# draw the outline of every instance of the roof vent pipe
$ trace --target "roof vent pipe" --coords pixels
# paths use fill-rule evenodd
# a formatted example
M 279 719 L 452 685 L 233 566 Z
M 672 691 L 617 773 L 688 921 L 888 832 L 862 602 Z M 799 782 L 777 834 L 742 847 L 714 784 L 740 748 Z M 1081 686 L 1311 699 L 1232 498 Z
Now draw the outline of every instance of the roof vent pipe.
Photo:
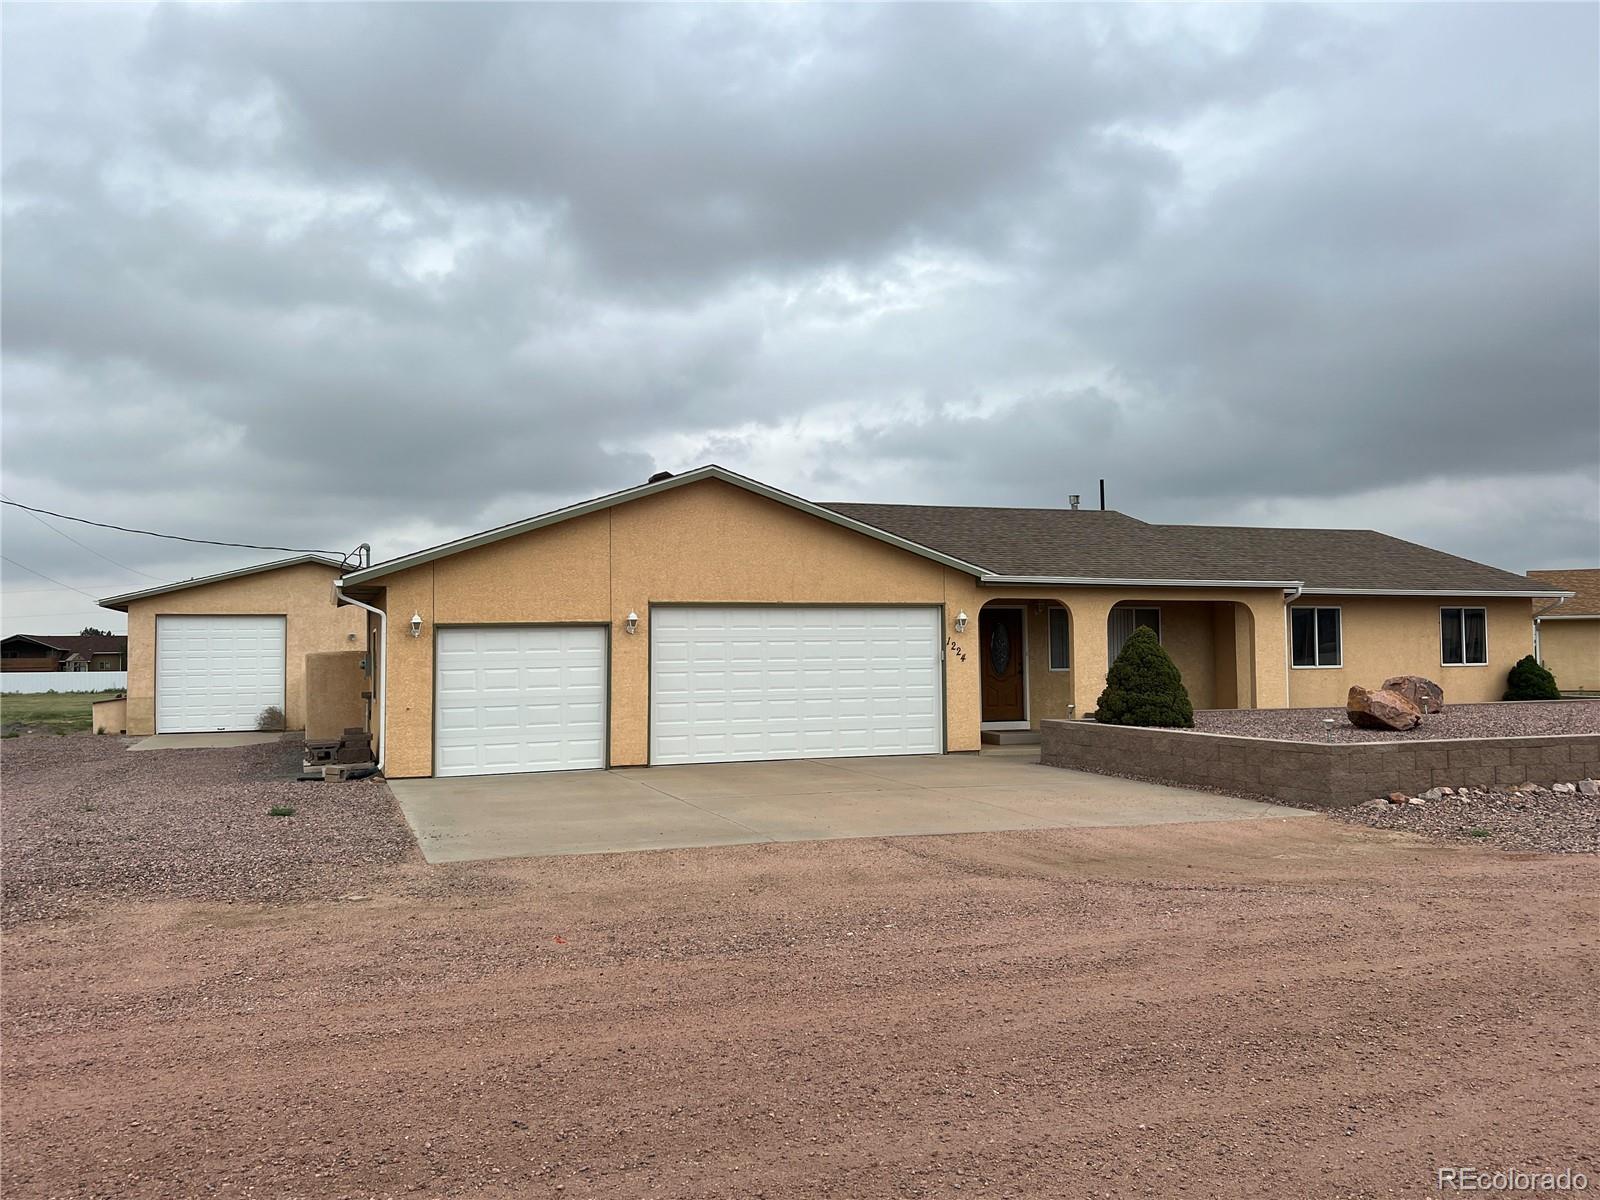
M 1075 511 L 1079 509 L 1081 496 L 1078 494 L 1072 494 L 1068 497 L 1071 510 Z
M 1103 478 L 1099 480 L 1099 508 L 1102 512 L 1106 510 L 1106 480 Z

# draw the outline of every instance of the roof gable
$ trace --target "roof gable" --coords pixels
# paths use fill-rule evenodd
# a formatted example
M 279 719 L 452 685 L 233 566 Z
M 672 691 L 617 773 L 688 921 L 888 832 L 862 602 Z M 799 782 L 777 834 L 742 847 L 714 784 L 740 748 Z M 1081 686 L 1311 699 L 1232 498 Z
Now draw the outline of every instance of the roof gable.
M 325 566 L 337 572 L 343 570 L 344 564 L 337 560 L 318 555 L 306 554 L 234 570 L 172 583 L 106 598 L 99 601 L 100 606 L 125 612 L 130 603 L 143 599 L 177 591 L 213 584 L 247 576 L 309 564 Z
M 341 586 L 353 586 L 433 561 L 690 484 L 715 479 L 892 546 L 977 576 L 983 574 L 982 568 L 955 555 L 921 544 L 894 531 L 887 530 L 712 464 L 505 525 L 399 557 L 344 575 Z

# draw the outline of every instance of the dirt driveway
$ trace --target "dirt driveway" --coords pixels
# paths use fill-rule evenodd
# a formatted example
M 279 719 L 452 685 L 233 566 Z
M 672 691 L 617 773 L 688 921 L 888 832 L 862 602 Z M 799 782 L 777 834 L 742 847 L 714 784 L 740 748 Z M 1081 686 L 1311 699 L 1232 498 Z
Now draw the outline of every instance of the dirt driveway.
M 4 1189 L 7 1197 L 1079 1197 L 1430 1197 L 1435 1167 L 1573 1166 L 1599 1179 L 1600 1064 L 1593 1014 L 1600 946 L 1600 862 L 1437 846 L 1315 819 L 759 845 L 435 867 L 412 861 L 379 867 L 359 899 L 293 896 L 262 903 L 110 898 L 69 919 L 24 921 L 8 934 L 5 967 Z

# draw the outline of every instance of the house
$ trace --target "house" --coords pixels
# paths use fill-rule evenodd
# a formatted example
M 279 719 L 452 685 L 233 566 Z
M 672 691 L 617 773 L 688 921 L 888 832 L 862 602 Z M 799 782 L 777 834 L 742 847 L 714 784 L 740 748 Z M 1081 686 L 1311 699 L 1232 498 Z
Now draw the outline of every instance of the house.
M 365 652 L 367 641 L 366 617 L 358 610 L 335 603 L 334 585 L 344 567 L 338 559 L 303 555 L 107 598 L 99 604 L 128 615 L 127 733 L 134 734 L 252 730 L 275 724 L 286 729 L 305 729 L 307 656 L 322 652 Z
M 1092 711 L 1112 659 L 1136 626 L 1151 626 L 1177 662 L 1198 708 L 1342 705 L 1349 686 L 1408 671 L 1439 678 L 1452 702 L 1498 700 L 1510 665 L 1532 649 L 1532 601 L 1559 597 L 1562 589 L 1373 532 L 1153 525 L 1109 511 L 815 503 L 710 465 L 346 573 L 339 594 L 374 616 L 375 726 L 386 773 L 394 777 L 520 772 L 650 764 L 977 750 L 983 738 Z
M 1574 593 L 1570 597 L 1537 605 L 1534 618 L 1536 652 L 1540 662 L 1550 669 L 1562 691 L 1570 693 L 1600 693 L 1600 568 L 1528 571 L 1528 576 L 1545 586 Z
M 42 635 L 14 634 L 0 641 L 0 672 L 124 671 L 127 663 L 127 637 L 123 635 Z

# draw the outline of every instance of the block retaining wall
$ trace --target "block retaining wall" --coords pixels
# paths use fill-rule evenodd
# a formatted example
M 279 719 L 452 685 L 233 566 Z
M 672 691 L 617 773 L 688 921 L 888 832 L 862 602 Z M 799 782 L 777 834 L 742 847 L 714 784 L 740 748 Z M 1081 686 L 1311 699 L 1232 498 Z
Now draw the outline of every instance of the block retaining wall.
M 1044 720 L 1041 759 L 1045 765 L 1141 778 L 1181 786 L 1196 786 L 1328 807 L 1346 807 L 1397 791 L 1415 795 L 1434 786 L 1507 787 L 1520 783 L 1551 783 L 1600 777 L 1600 734 L 1356 743 L 1318 743 L 1097 724 L 1087 720 Z

